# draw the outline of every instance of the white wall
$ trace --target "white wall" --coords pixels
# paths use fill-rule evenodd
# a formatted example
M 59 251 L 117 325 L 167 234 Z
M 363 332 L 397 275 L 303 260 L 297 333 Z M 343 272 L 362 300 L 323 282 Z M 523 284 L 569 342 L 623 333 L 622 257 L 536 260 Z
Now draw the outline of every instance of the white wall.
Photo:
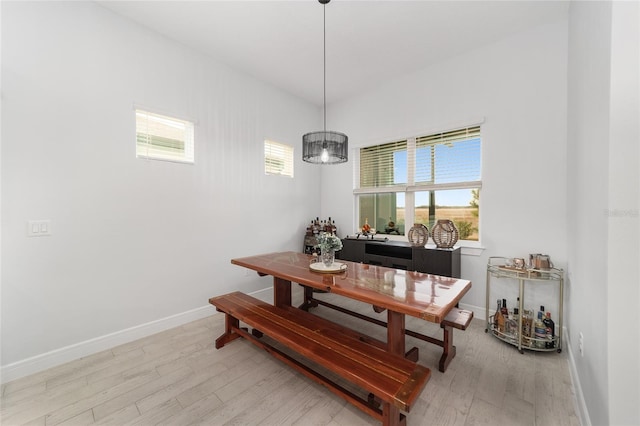
M 590 412 L 584 416 L 596 425 L 608 424 L 607 339 L 607 284 L 606 269 L 607 247 L 607 221 L 604 213 L 608 200 L 608 159 L 609 91 L 610 71 L 609 67 L 611 19 L 610 4 L 605 2 L 581 3 L 573 2 L 570 9 L 569 99 L 568 132 L 568 197 L 568 215 L 573 219 L 568 221 L 568 298 L 571 303 L 567 313 L 568 336 L 586 405 Z M 584 334 L 584 358 L 579 351 L 579 332 Z
M 640 423 L 640 337 L 638 329 L 640 301 L 638 289 L 640 250 L 639 198 L 639 149 L 640 45 L 639 36 L 640 11 L 637 2 L 572 2 L 570 10 L 569 57 L 568 173 L 569 217 L 568 244 L 570 306 L 569 325 L 570 349 L 579 381 L 578 394 L 586 424 L 634 425 Z M 584 335 L 584 355 L 579 354 L 579 333 Z
M 609 142 L 609 172 L 608 235 L 607 296 L 608 308 L 607 335 L 609 387 L 609 425 L 640 424 L 640 332 L 640 327 L 635 327 L 635 334 L 619 324 L 640 324 L 640 184 L 640 93 L 640 4 L 636 2 L 612 2 L 611 62 L 611 96 Z M 621 299 L 631 301 L 630 308 L 621 314 L 619 307 Z M 618 349 L 619 342 L 626 342 L 622 351 Z
M 271 281 L 229 264 L 230 258 L 277 250 L 301 250 L 304 228 L 309 220 L 319 214 L 320 198 L 308 196 L 319 191 L 320 168 L 301 162 L 301 135 L 321 123 L 318 109 L 147 30 L 89 2 L 2 2 L 2 364 L 6 381 L 24 372 L 9 368 L 52 351 L 196 309 L 207 315 L 208 297 L 233 290 L 254 291 L 271 285 Z M 196 165 L 135 159 L 133 103 L 196 120 Z M 263 176 L 263 140 L 267 138 L 295 146 L 295 179 Z M 27 220 L 51 219 L 52 236 L 35 238 L 26 236 Z
M 481 243 L 485 249 L 480 256 L 462 256 L 462 277 L 473 281 L 473 287 L 461 303 L 483 312 L 485 304 L 486 265 L 488 256 L 527 257 L 529 253 L 548 253 L 557 266 L 564 267 L 566 258 L 565 232 L 566 228 L 566 88 L 567 22 L 562 21 L 524 32 L 383 85 L 361 97 L 331 106 L 327 126 L 346 133 L 350 138 L 351 148 L 398 138 L 473 124 L 478 117 L 486 119 L 481 129 L 482 139 Z M 354 201 L 352 189 L 354 163 L 323 169 L 322 214 L 330 214 L 341 223 L 353 223 Z M 532 307 L 542 303 L 553 312 L 558 313 L 553 295 L 538 294 L 528 297 L 526 305 Z M 497 290 L 508 298 L 513 307 L 518 286 Z M 355 227 L 345 232 L 355 232 Z

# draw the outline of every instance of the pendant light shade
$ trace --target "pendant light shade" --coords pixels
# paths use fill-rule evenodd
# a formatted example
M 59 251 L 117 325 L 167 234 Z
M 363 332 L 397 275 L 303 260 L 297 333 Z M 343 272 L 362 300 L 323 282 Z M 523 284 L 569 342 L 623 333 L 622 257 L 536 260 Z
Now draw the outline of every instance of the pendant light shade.
M 308 133 L 302 136 L 303 146 L 303 161 L 315 164 L 334 164 L 343 163 L 348 160 L 348 137 L 343 133 L 326 130 L 326 24 L 324 7 L 331 0 L 318 0 L 323 6 L 323 106 L 323 118 L 324 124 L 323 131 L 316 131 Z
M 311 132 L 303 135 L 303 161 L 316 164 L 334 164 L 346 162 L 348 159 L 348 137 L 341 132 L 326 131 L 321 131 Z

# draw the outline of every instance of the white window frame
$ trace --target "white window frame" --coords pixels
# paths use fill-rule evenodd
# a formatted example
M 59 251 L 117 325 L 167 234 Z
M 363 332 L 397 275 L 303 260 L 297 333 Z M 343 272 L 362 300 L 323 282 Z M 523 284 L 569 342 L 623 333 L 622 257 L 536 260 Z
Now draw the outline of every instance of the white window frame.
M 482 189 L 482 169 L 480 180 L 476 181 L 438 184 L 432 183 L 425 183 L 415 184 L 415 162 L 416 140 L 423 136 L 449 132 L 466 128 L 480 127 L 480 136 L 482 141 L 482 125 L 485 120 L 479 120 L 470 124 L 449 127 L 448 130 L 435 130 L 418 133 L 420 136 L 403 137 L 390 139 L 386 142 L 379 142 L 363 145 L 355 150 L 354 185 L 354 229 L 359 230 L 361 223 L 359 225 L 360 211 L 359 195 L 403 192 L 405 196 L 405 225 L 404 234 L 399 236 L 387 234 L 381 234 L 391 240 L 406 241 L 407 235 L 410 228 L 407 224 L 413 224 L 415 220 L 415 193 L 423 191 L 437 191 L 455 189 Z M 407 141 L 407 184 L 391 185 L 379 187 L 360 187 L 360 170 L 361 164 L 360 149 L 392 142 L 393 141 Z M 478 240 L 459 240 L 458 245 L 465 247 L 481 248 L 481 230 L 478 222 Z M 480 149 L 480 165 L 482 165 L 482 158 L 483 144 L 481 140 Z
M 189 164 L 195 164 L 195 122 L 153 111 L 147 108 L 134 107 L 136 134 L 136 157 L 139 158 L 173 162 Z M 155 138 L 162 138 L 166 140 L 168 145 L 160 148 L 158 144 L 148 143 Z M 182 148 L 171 147 L 170 144 L 178 145 L 182 144 Z
M 294 177 L 294 148 L 293 146 L 270 140 L 264 140 L 264 165 L 265 175 L 269 175 L 282 176 L 292 178 Z

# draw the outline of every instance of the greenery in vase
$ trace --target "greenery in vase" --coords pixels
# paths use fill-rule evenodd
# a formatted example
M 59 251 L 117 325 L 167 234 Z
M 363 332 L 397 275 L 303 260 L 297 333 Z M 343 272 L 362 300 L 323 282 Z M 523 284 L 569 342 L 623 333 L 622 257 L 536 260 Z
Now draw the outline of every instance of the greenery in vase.
M 326 251 L 330 250 L 337 251 L 341 250 L 343 246 L 341 240 L 336 236 L 329 233 L 324 232 L 319 234 L 316 238 L 317 242 L 316 248 L 318 248 L 322 251 Z

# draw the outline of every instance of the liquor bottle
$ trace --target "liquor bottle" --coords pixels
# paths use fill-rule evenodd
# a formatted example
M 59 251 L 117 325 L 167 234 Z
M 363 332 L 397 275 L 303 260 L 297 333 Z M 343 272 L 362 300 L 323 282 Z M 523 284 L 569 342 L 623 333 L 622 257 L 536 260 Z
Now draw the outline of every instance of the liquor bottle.
M 507 307 L 506 299 L 502 299 L 502 303 L 501 312 L 503 316 L 505 319 L 509 317 L 509 315 Z
M 514 342 L 518 341 L 519 329 L 520 331 L 519 324 L 519 307 L 514 307 L 512 315 L 510 315 L 507 322 L 508 324 L 508 332 L 512 337 Z
M 545 348 L 546 332 L 546 328 L 543 322 L 543 316 L 542 312 L 538 312 L 538 317 L 536 321 L 534 326 L 535 342 L 535 348 Z
M 555 348 L 555 324 L 551 317 L 551 313 L 547 311 L 546 316 L 543 320 L 545 326 L 547 342 L 545 342 L 545 348 Z

